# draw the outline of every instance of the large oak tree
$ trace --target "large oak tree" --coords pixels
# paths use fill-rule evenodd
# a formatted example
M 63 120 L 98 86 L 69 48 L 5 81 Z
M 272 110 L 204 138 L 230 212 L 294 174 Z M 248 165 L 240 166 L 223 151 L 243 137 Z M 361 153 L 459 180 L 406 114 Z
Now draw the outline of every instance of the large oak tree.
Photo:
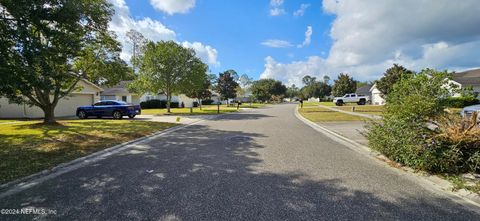
M 78 89 L 77 82 L 82 79 L 92 77 L 95 82 L 112 83 L 119 80 L 116 75 L 126 70 L 126 64 L 119 59 L 120 48 L 111 33 L 107 29 L 113 11 L 111 5 L 105 0 L 77 0 L 73 1 L 65 0 L 1 0 L 0 8 L 0 95 L 7 97 L 11 102 L 24 103 L 40 107 L 44 113 L 44 123 L 55 123 L 54 110 L 60 99 L 66 97 L 74 90 Z

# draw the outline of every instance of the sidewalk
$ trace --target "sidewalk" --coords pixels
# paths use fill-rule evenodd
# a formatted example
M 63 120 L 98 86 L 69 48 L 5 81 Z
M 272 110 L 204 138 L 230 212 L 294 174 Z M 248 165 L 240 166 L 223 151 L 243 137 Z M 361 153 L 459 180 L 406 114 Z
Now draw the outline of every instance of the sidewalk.
M 365 125 L 366 127 L 366 122 L 362 121 L 337 121 L 335 122 L 315 122 L 315 123 L 332 131 L 336 133 L 352 140 L 358 143 L 363 145 L 368 146 L 368 142 L 367 138 L 362 133 L 366 132 Z

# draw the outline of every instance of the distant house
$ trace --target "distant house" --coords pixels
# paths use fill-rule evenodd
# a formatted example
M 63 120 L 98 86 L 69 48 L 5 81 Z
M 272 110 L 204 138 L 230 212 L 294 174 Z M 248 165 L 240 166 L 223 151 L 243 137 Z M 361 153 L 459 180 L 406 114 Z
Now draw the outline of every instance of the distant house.
M 63 98 L 59 101 L 55 109 L 55 116 L 60 117 L 75 116 L 77 107 L 82 106 L 86 106 L 94 104 L 100 100 L 100 94 L 103 89 L 92 83 L 82 78 L 77 84 L 80 88 L 79 90 L 73 91 L 70 94 L 70 95 Z M 8 98 L 0 98 L 0 118 L 40 118 L 44 117 L 44 113 L 39 107 L 26 105 L 27 104 L 17 104 L 9 103 Z
M 452 78 L 445 87 L 450 90 L 450 84 L 455 84 L 460 89 L 468 87 L 472 88 L 475 95 L 480 99 L 480 69 L 475 69 L 466 71 L 452 74 Z M 381 105 L 385 104 L 385 100 L 382 96 L 382 92 L 379 91 L 375 83 L 370 89 L 371 94 L 371 98 L 372 104 Z M 455 93 L 451 95 L 455 97 L 461 96 L 461 93 Z
M 356 92 L 354 92 L 358 95 L 369 96 L 371 96 L 371 94 L 370 90 L 372 87 L 372 85 L 368 84 L 367 85 L 357 88 Z
M 123 101 L 128 103 L 139 104 L 141 100 L 141 95 L 138 95 L 134 93 L 129 92 L 127 88 L 128 84 L 132 82 L 130 81 L 121 81 L 116 85 L 112 87 L 110 87 L 104 88 L 103 92 L 101 94 L 101 100 L 116 100 Z
M 479 99 L 480 97 L 480 69 L 474 69 L 472 70 L 465 71 L 463 72 L 455 73 L 454 72 L 452 80 L 454 84 L 455 83 L 461 88 L 472 87 L 474 92 Z
M 181 105 L 182 102 L 184 106 L 185 107 L 189 107 L 193 106 L 193 103 L 197 101 L 198 101 L 198 99 L 192 98 L 189 97 L 184 94 L 181 94 L 177 95 L 172 95 L 171 98 L 171 102 L 177 102 Z M 167 96 L 163 93 L 161 93 L 154 95 L 150 93 L 148 93 L 140 97 L 140 102 L 151 100 L 167 100 Z
M 375 105 L 383 105 L 385 104 L 385 100 L 382 96 L 384 95 L 382 93 L 377 87 L 375 83 L 370 89 L 371 103 Z

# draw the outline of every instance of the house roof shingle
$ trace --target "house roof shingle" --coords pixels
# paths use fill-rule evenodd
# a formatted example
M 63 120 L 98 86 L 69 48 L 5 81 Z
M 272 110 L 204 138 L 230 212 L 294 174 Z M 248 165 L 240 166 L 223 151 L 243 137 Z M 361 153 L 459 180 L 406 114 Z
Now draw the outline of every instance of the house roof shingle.
M 106 88 L 104 88 L 104 91 L 100 94 L 103 95 L 112 95 L 121 94 L 130 93 L 127 88 L 127 85 L 133 81 L 121 81 L 116 85 L 112 87 Z
M 370 95 L 371 91 L 370 93 L 370 89 L 372 88 L 372 85 L 368 84 L 368 85 L 363 86 L 359 88 L 357 88 L 356 93 L 356 94 L 361 95 Z
M 453 74 L 453 79 L 454 81 L 459 83 L 463 86 L 480 86 L 480 69 L 472 69 L 474 70 L 470 70 Z

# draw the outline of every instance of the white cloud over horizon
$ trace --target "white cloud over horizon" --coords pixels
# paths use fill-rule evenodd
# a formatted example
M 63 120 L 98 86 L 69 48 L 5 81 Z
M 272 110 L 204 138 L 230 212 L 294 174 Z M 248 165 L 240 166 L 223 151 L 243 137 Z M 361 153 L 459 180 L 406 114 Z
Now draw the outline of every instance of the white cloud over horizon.
M 266 46 L 268 47 L 277 48 L 286 48 L 294 46 L 288 41 L 276 39 L 269 39 L 265 41 L 260 44 Z
M 426 0 L 386 1 L 368 0 L 364 1 L 344 0 L 323 0 L 323 11 L 332 14 L 336 17 L 330 29 L 330 36 L 333 42 L 329 52 L 324 56 L 312 56 L 301 60 L 288 63 L 279 63 L 272 56 L 265 57 L 265 68 L 260 78 L 275 78 L 290 84 L 294 83 L 298 84 L 303 76 L 307 74 L 319 77 L 327 74 L 334 79 L 340 72 L 346 72 L 360 80 L 374 80 L 381 76 L 384 71 L 394 63 L 398 63 L 408 68 L 418 71 L 426 67 L 439 69 L 460 70 L 480 66 L 480 11 L 476 0 L 452 1 L 445 0 L 431 1 Z
M 150 4 L 157 10 L 162 11 L 170 15 L 172 15 L 176 13 L 186 13 L 195 6 L 195 4 L 196 0 L 150 0 Z
M 200 59 L 201 58 L 206 64 L 218 66 L 221 64 L 217 59 L 218 55 L 217 50 L 211 46 L 196 42 L 191 43 L 187 41 L 179 42 L 176 39 L 177 34 L 172 30 L 168 28 L 159 21 L 158 20 L 154 20 L 148 17 L 140 19 L 133 19 L 131 16 L 130 11 L 124 0 L 109 0 L 112 4 L 115 12 L 109 25 L 109 30 L 113 31 L 117 36 L 117 40 L 122 44 L 122 49 L 121 58 L 129 63 L 132 53 L 132 45 L 126 36 L 126 34 L 129 30 L 134 29 L 141 33 L 146 38 L 153 41 L 170 40 L 176 41 L 186 47 L 194 49 Z

